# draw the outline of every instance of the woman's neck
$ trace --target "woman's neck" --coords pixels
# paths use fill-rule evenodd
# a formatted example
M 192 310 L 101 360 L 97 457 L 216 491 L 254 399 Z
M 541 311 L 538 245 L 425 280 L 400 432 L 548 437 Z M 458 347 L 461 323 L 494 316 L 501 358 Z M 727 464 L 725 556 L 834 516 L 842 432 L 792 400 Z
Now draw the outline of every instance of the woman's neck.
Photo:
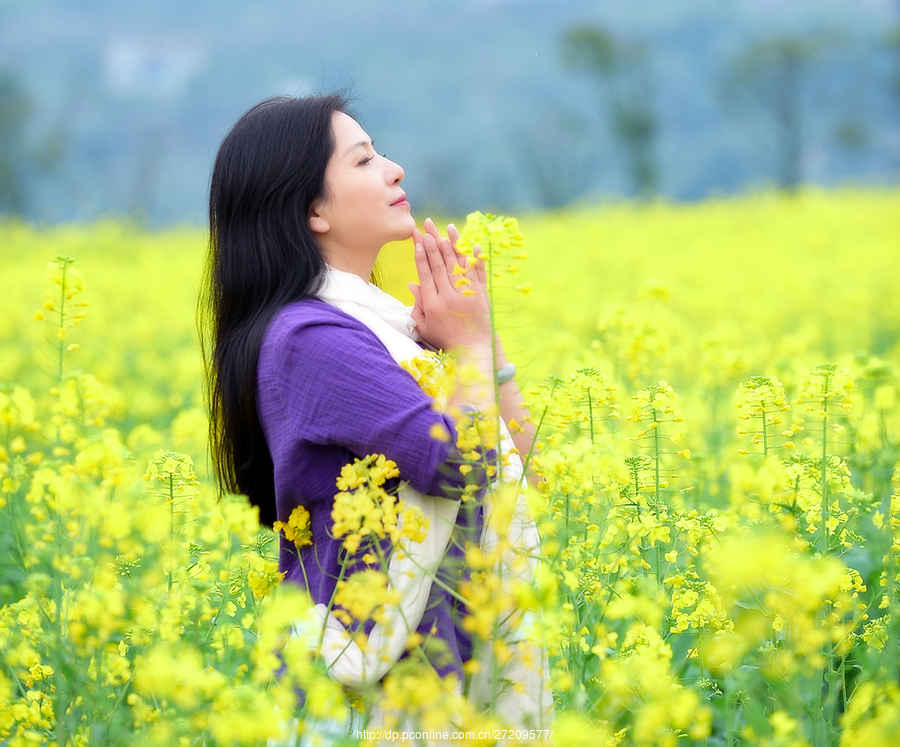
M 378 250 L 365 251 L 360 249 L 352 250 L 327 246 L 322 246 L 322 253 L 326 263 L 332 267 L 358 276 L 368 282 L 371 276 L 378 254 Z

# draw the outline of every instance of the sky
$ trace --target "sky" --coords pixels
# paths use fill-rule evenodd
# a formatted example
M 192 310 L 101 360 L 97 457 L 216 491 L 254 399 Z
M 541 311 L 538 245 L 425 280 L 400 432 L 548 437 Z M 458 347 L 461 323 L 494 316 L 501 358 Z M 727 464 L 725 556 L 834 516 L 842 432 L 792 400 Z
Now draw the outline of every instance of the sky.
M 772 156 L 764 122 L 727 116 L 713 92 L 721 68 L 752 41 L 774 35 L 840 31 L 840 48 L 821 77 L 832 82 L 825 107 L 812 103 L 804 156 L 809 180 L 827 184 L 849 177 L 871 180 L 896 178 L 899 118 L 884 94 L 894 62 L 876 50 L 888 29 L 900 23 L 900 2 L 889 0 L 633 0 L 629 2 L 506 0 L 343 0 L 327 3 L 291 0 L 197 0 L 187 5 L 173 0 L 128 4 L 104 0 L 0 0 L 0 69 L 14 72 L 34 100 L 27 133 L 33 150 L 56 134 L 65 144 L 64 158 L 52 174 L 31 178 L 31 215 L 42 220 L 82 219 L 113 211 L 144 215 L 151 223 L 202 222 L 209 171 L 216 147 L 231 124 L 250 106 L 268 95 L 349 88 L 365 127 L 407 169 L 409 190 L 418 201 L 458 213 L 479 207 L 525 208 L 541 204 L 538 174 L 554 174 L 572 199 L 630 194 L 622 151 L 608 129 L 608 106 L 589 79 L 565 68 L 560 51 L 562 34 L 574 24 L 601 24 L 624 41 L 647 44 L 660 134 L 656 146 L 662 194 L 673 199 L 697 200 L 714 191 L 735 192 L 773 177 Z M 866 151 L 844 152 L 831 143 L 832 131 L 856 117 L 870 129 Z

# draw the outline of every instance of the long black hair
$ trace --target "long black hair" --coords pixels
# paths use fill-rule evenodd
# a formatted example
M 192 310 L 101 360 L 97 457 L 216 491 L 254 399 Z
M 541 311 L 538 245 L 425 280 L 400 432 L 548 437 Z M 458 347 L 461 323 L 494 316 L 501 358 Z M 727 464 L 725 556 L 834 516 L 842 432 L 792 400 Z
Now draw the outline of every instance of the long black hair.
M 221 491 L 246 494 L 253 505 L 258 506 L 260 523 L 269 527 L 276 519 L 273 464 L 258 415 L 256 395 L 258 357 L 265 330 L 273 315 L 285 304 L 316 294 L 326 265 L 307 222 L 311 206 L 324 192 L 325 169 L 334 148 L 331 116 L 346 109 L 346 101 L 340 94 L 299 98 L 273 97 L 255 105 L 234 126 L 220 146 L 211 176 L 209 249 L 204 286 L 198 307 L 198 323 L 207 378 L 206 391 L 210 417 L 210 453 Z

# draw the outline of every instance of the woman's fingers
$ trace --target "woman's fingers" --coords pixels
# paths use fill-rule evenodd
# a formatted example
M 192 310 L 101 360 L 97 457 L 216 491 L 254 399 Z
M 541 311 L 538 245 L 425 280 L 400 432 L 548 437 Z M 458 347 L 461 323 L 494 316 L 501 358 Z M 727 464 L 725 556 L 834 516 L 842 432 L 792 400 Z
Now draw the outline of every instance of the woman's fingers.
M 408 287 L 414 298 L 414 305 L 411 312 L 411 316 L 416 323 L 418 327 L 423 328 L 426 319 L 422 303 L 421 290 L 419 285 L 414 283 L 409 283 Z
M 449 238 L 443 238 L 440 243 L 441 252 L 446 270 L 451 279 L 456 266 L 460 263 L 458 257 Z
M 426 235 L 431 235 L 434 239 L 436 243 L 440 244 L 442 237 L 433 220 L 430 217 L 425 219 L 423 226 Z
M 450 223 L 447 227 L 447 233 L 448 237 L 455 248 L 456 245 L 460 237 L 460 233 L 454 224 Z
M 414 240 L 423 246 L 428 265 L 429 274 L 428 279 L 433 284 L 434 292 L 439 294 L 456 289 L 455 281 L 457 277 L 454 273 L 457 266 L 474 271 L 467 274 L 475 290 L 482 295 L 487 295 L 486 269 L 479 246 L 475 246 L 475 260 L 457 252 L 455 247 L 461 235 L 453 223 L 447 225 L 447 238 L 442 237 L 432 218 L 426 218 L 423 225 L 424 233 L 414 230 Z
M 448 229 L 448 237 L 441 236 L 432 220 L 426 219 L 422 231 L 416 230 L 413 235 L 416 246 L 415 257 L 421 285 L 409 284 L 415 300 L 412 314 L 421 335 L 429 343 L 444 350 L 481 343 L 490 332 L 489 306 L 482 282 L 467 258 L 459 256 L 455 250 L 455 242 L 460 235 L 452 225 Z M 453 274 L 458 264 L 472 270 L 467 276 Z M 455 286 L 458 280 L 464 280 L 459 289 Z M 475 292 L 464 292 L 467 287 Z
M 456 249 L 460 238 L 460 233 L 454 224 L 450 223 L 447 227 L 447 234 L 453 249 L 456 263 L 462 267 L 467 269 L 474 264 L 474 260 L 470 257 L 461 253 Z
M 437 227 L 431 218 L 427 218 L 424 223 L 426 235 L 432 236 L 440 250 L 448 274 L 452 276 L 455 266 L 462 263 L 461 257 L 455 252 L 455 244 L 459 237 L 459 233 L 452 224 L 448 224 L 448 237 L 446 238 L 441 235 Z M 433 269 L 437 272 L 437 268 Z
M 417 229 L 414 233 L 414 240 L 415 244 L 414 257 L 417 271 L 419 279 L 420 299 L 424 297 L 433 296 L 437 294 L 437 289 L 428 255 L 425 249 L 425 242 L 421 233 Z
M 419 284 L 415 283 L 407 283 L 408 287 L 414 299 L 413 314 L 417 311 L 421 311 L 422 304 L 421 297 L 421 290 Z
M 479 284 L 485 293 L 487 293 L 487 277 L 486 262 L 482 254 L 480 246 L 476 245 L 474 248 L 474 252 L 476 260 L 475 269 L 475 273 Z
M 433 281 L 434 287 L 437 294 L 452 292 L 452 286 L 446 266 L 443 252 L 432 234 L 426 233 L 423 239 L 424 248 L 426 259 L 429 265 L 430 276 Z
M 454 252 L 456 262 L 463 268 L 469 268 L 473 263 L 472 258 L 459 252 L 456 248 L 460 238 L 460 233 L 454 224 L 450 223 L 447 227 L 447 234 Z

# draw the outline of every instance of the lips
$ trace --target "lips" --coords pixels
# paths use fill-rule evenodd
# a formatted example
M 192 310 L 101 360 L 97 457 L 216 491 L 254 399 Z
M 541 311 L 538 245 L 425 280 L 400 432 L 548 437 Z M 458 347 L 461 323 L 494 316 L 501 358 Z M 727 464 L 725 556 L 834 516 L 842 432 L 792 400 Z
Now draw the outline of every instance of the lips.
M 390 205 L 392 206 L 409 206 L 406 194 L 402 194 L 395 202 Z

